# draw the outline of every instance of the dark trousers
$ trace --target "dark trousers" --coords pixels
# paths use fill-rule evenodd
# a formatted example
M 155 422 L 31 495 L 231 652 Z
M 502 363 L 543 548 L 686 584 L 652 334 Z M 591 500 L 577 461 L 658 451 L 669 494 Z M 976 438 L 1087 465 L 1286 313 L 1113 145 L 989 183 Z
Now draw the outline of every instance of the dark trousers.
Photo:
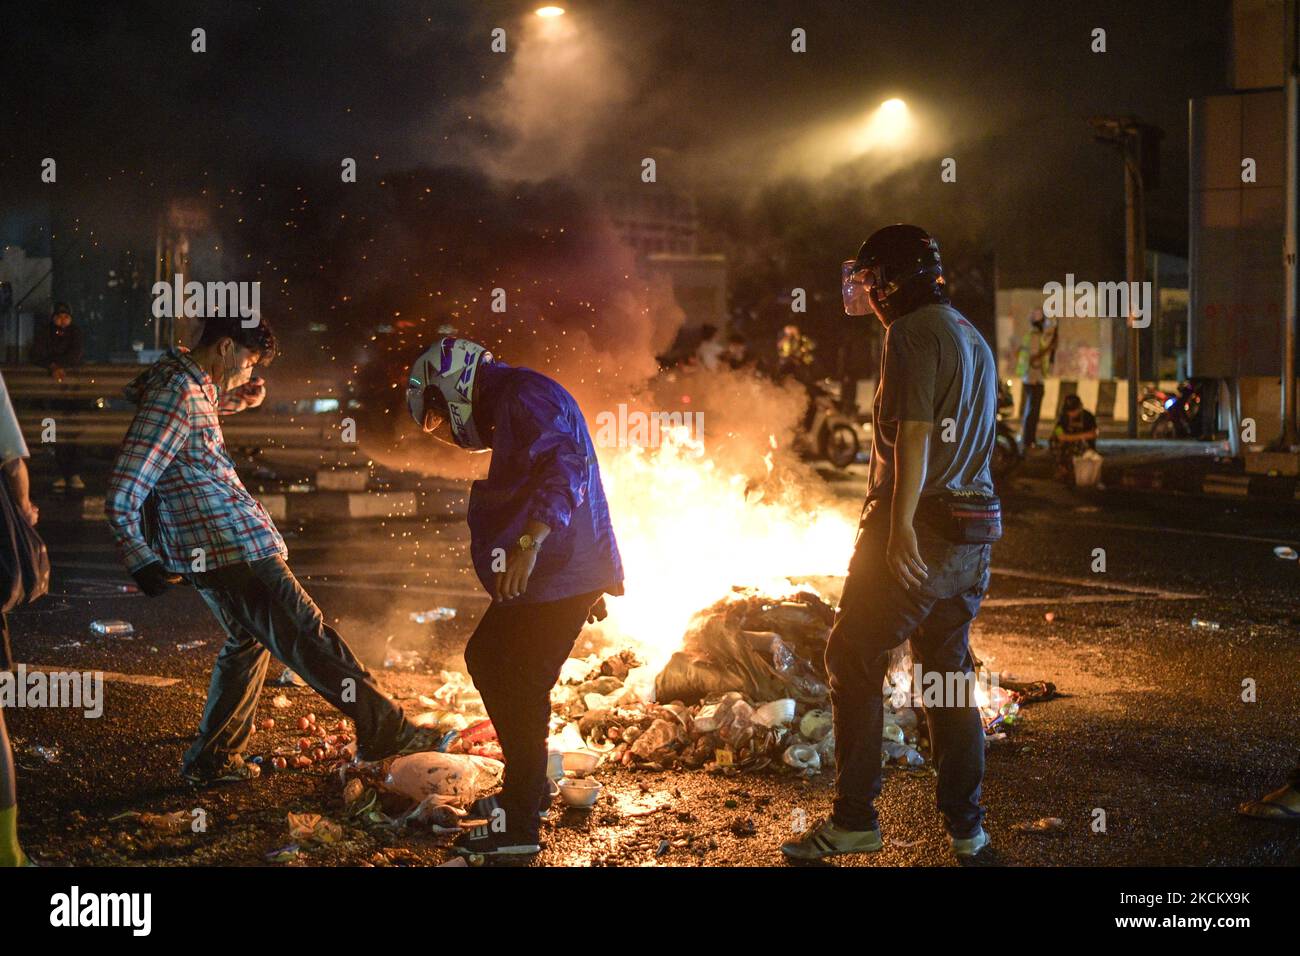
M 550 693 L 600 591 L 551 602 L 514 605 L 493 603 L 483 615 L 465 650 L 467 668 L 491 718 L 505 757 L 504 781 L 498 802 L 505 814 L 505 826 L 510 832 L 526 836 L 536 835 L 539 826 L 538 813 L 546 787 L 547 737 L 551 711 Z
M 1044 394 L 1044 384 L 1027 384 L 1023 385 L 1021 443 L 1024 448 L 1032 447 L 1036 443 L 1038 426 L 1041 413 Z
M 65 398 L 49 398 L 40 402 L 40 408 L 56 421 L 56 440 L 53 444 L 53 456 L 59 476 L 67 481 L 80 472 L 83 455 L 82 447 L 63 432 L 65 420 L 71 414 L 87 410 L 91 406 L 78 400 Z
M 878 822 L 873 804 L 882 789 L 883 684 L 891 650 L 910 638 L 913 659 L 926 675 L 973 674 L 973 661 L 968 645 L 969 625 L 976 615 L 988 581 L 991 545 L 952 545 L 917 522 L 918 545 L 930 575 L 921 589 L 906 590 L 886 567 L 885 554 L 889 529 L 888 503 L 871 507 L 863 522 L 826 652 L 833 708 L 837 771 L 833 819 L 838 826 L 854 830 L 872 830 Z M 974 835 L 983 821 L 979 802 L 984 766 L 984 736 L 981 718 L 972 694 L 963 699 L 944 699 L 941 706 L 925 707 L 938 777 L 937 803 L 951 835 L 962 838 Z
M 60 441 L 55 443 L 54 457 L 60 476 L 66 481 L 78 475 L 81 469 L 82 449 L 79 445 L 71 441 Z
M 190 579 L 228 636 L 216 659 L 198 737 L 184 757 L 185 769 L 218 766 L 230 755 L 243 751 L 254 729 L 255 710 L 271 656 L 298 673 L 306 683 L 356 723 L 359 757 L 366 760 L 384 757 L 398 749 L 413 730 L 400 707 L 384 694 L 335 629 L 326 624 L 321 613 L 282 558 L 274 557 L 190 575 Z

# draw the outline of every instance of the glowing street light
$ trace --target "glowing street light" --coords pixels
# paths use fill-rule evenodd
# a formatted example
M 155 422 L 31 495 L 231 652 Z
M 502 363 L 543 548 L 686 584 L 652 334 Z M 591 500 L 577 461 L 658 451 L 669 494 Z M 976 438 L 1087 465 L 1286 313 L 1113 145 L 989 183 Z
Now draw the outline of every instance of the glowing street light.
M 866 125 L 864 132 L 867 145 L 899 145 L 907 138 L 912 126 L 912 116 L 909 108 L 903 100 L 898 98 L 892 98 L 885 101 L 873 112 Z
M 910 107 L 895 95 L 894 98 L 886 100 L 873 110 L 859 130 L 856 138 L 858 151 L 864 152 L 873 148 L 902 146 L 910 136 L 913 126 Z
M 552 18 L 561 16 L 565 14 L 564 8 L 557 6 L 549 5 L 538 8 L 535 13 L 538 17 L 545 18 Z

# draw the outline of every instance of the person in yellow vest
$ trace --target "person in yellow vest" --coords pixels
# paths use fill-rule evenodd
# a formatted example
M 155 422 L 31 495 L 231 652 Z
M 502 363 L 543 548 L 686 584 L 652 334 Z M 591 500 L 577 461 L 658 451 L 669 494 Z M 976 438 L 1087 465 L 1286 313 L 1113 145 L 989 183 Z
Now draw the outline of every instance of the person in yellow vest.
M 1023 386 L 1021 444 L 1025 450 L 1037 447 L 1037 431 L 1042 409 L 1045 379 L 1050 372 L 1055 353 L 1057 332 L 1054 323 L 1050 328 L 1041 308 L 1031 312 L 1031 330 L 1026 345 L 1022 347 L 1019 365 Z

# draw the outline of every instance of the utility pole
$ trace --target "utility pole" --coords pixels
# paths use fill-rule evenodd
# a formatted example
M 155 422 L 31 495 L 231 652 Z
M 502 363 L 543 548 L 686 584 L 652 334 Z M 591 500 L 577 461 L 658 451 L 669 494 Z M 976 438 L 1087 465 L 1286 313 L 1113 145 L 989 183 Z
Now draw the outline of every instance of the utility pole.
M 1288 5 L 1291 35 L 1287 75 L 1285 83 L 1286 124 L 1284 270 L 1285 280 L 1282 339 L 1283 349 L 1281 376 L 1281 433 L 1275 447 L 1277 451 L 1288 452 L 1297 445 L 1297 401 L 1296 390 L 1297 312 L 1300 305 L 1300 269 L 1297 262 L 1297 231 L 1300 218 L 1300 19 L 1293 3 Z
M 1124 137 L 1123 150 L 1125 173 L 1126 236 L 1127 279 L 1129 291 L 1127 324 L 1128 328 L 1127 375 L 1129 385 L 1127 394 L 1128 408 L 1128 438 L 1138 438 L 1138 397 L 1140 374 L 1140 340 L 1136 308 L 1140 297 L 1132 292 L 1145 280 L 1145 226 L 1144 187 L 1139 158 L 1140 152 L 1140 133 Z
M 1121 117 L 1095 117 L 1090 119 L 1096 141 L 1113 145 L 1119 149 L 1124 164 L 1126 225 L 1126 276 L 1130 290 L 1136 290 L 1145 279 L 1145 188 L 1155 188 L 1158 177 L 1158 147 L 1164 131 L 1129 116 Z M 1137 312 L 1138 294 L 1129 294 L 1128 299 L 1126 363 L 1128 422 L 1128 438 L 1136 438 L 1138 434 L 1138 395 L 1140 371 L 1140 329 Z

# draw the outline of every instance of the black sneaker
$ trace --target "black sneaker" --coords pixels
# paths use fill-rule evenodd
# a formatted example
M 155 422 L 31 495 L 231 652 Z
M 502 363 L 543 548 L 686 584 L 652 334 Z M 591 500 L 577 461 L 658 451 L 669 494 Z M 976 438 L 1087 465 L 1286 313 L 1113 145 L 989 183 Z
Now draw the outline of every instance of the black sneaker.
M 466 821 L 474 823 L 484 822 L 491 823 L 494 818 L 494 812 L 502 808 L 497 794 L 478 798 L 469 806 Z M 539 821 L 547 821 L 551 818 L 552 797 L 548 787 L 544 792 L 537 814 Z
M 258 764 L 246 762 L 239 753 L 228 756 L 224 763 L 216 767 L 199 767 L 183 768 L 181 774 L 184 780 L 195 787 L 206 787 L 222 783 L 248 781 L 259 778 L 262 770 Z
M 523 858 L 537 855 L 542 849 L 536 834 L 525 834 L 508 830 L 495 832 L 491 828 L 490 824 L 481 824 L 466 830 L 453 842 L 452 849 L 461 856 L 491 858 Z

